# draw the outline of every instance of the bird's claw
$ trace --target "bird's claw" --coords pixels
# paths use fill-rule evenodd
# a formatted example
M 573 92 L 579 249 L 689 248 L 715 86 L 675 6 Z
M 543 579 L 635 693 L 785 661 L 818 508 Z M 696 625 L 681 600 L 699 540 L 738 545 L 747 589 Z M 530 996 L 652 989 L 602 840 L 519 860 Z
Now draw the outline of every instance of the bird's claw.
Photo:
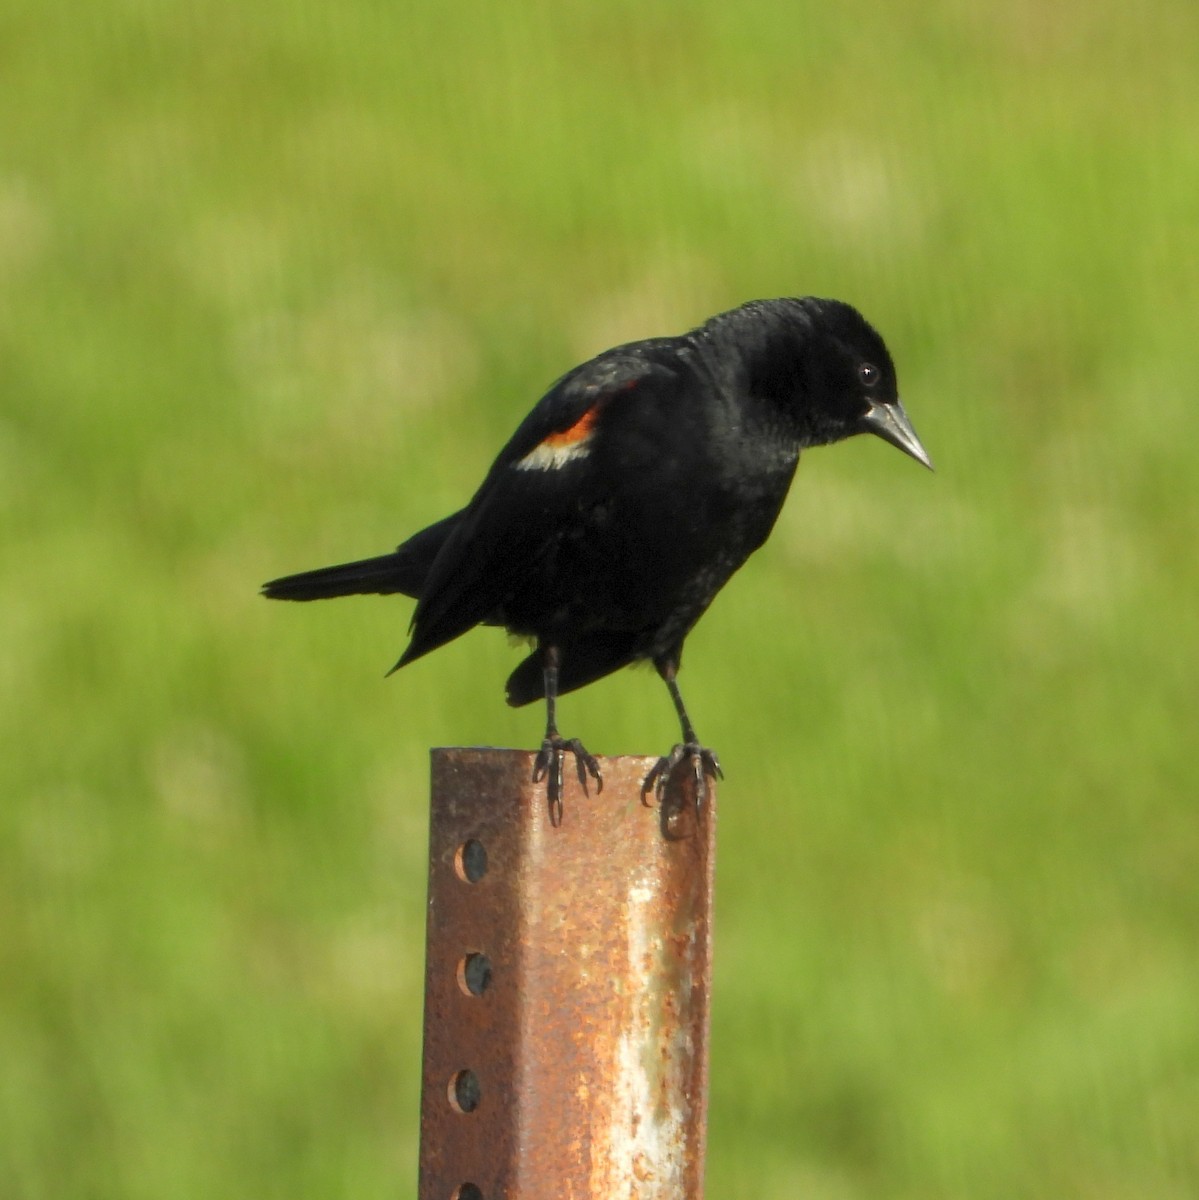
M 585 748 L 578 738 L 566 739 L 555 734 L 545 738 L 535 759 L 532 774 L 532 781 L 538 783 L 547 779 L 547 791 L 552 825 L 556 826 L 561 823 L 563 811 L 563 764 L 566 751 L 574 755 L 578 780 L 585 794 L 588 794 L 588 777 L 595 781 L 597 794 L 602 791 L 603 781 L 598 762 Z
M 651 792 L 660 804 L 664 800 L 667 787 L 674 770 L 685 758 L 689 758 L 694 778 L 696 806 L 701 808 L 707 799 L 709 790 L 708 779 L 723 779 L 723 772 L 715 752 L 695 742 L 675 744 L 668 755 L 659 758 L 644 780 L 642 788 L 643 801 Z

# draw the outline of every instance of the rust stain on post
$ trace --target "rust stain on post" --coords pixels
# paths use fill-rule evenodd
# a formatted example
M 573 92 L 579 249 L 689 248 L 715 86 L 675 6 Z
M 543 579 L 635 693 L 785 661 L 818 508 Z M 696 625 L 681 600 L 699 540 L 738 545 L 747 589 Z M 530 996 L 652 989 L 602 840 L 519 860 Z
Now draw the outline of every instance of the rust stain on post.
M 567 785 L 562 826 L 551 826 L 544 786 L 530 783 L 534 755 L 524 751 L 455 748 L 433 750 L 420 1171 L 420 1200 L 586 1200 L 624 1196 L 641 1200 L 698 1200 L 702 1197 L 706 1127 L 712 880 L 715 819 L 715 794 L 696 815 L 685 770 L 677 772 L 663 808 L 642 804 L 641 784 L 654 759 L 627 757 L 600 759 L 605 790 L 587 796 L 573 777 Z

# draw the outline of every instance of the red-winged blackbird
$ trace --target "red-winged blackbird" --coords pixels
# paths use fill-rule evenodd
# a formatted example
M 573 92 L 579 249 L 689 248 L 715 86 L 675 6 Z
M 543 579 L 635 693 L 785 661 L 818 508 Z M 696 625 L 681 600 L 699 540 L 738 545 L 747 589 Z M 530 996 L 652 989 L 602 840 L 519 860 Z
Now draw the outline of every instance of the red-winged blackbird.
M 391 554 L 276 579 L 262 589 L 269 598 L 307 600 L 361 593 L 402 593 L 417 599 L 409 643 L 394 671 L 483 622 L 536 639 L 536 647 L 506 683 L 508 704 L 518 706 L 545 697 L 548 717 L 533 779 L 547 778 L 551 810 L 560 816 L 564 752 L 572 751 L 583 787 L 589 775 L 602 787 L 598 764 L 577 739 L 562 738 L 556 724 L 556 698 L 639 659 L 651 659 L 668 688 L 682 727 L 682 740 L 653 769 L 644 786 L 661 789 L 674 766 L 689 757 L 701 800 L 708 776 L 721 775 L 717 757 L 697 740 L 676 682 L 684 639 L 726 581 L 767 537 L 782 506 L 802 450 L 868 431 L 931 466 L 899 400 L 894 366 L 882 339 L 854 308 L 839 301 L 811 298 L 752 302 L 717 316 L 689 334 L 642 341 L 610 349 L 562 376 L 524 419 L 465 508 L 416 534 Z

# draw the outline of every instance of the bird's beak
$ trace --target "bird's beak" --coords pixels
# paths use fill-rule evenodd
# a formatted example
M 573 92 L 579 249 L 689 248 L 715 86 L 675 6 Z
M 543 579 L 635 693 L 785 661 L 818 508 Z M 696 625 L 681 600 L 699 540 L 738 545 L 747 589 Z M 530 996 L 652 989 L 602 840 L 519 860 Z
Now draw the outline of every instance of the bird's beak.
M 933 466 L 916 433 L 901 403 L 897 399 L 892 405 L 875 401 L 860 421 L 860 431 L 872 433 L 901 450 L 931 470 Z

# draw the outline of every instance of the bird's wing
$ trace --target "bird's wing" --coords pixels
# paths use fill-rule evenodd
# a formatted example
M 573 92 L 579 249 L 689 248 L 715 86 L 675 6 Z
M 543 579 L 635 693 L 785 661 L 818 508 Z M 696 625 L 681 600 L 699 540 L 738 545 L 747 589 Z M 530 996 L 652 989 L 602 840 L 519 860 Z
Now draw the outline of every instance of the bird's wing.
M 478 495 L 505 467 L 516 466 L 526 469 L 549 465 L 546 455 L 563 454 L 559 462 L 569 461 L 572 451 L 584 452 L 602 414 L 620 395 L 652 386 L 660 390 L 677 382 L 674 343 L 679 339 L 663 338 L 612 349 L 573 369 L 556 382 L 528 414 L 497 457 Z
M 612 350 L 578 367 L 556 383 L 527 416 L 502 451 L 432 565 L 413 618 L 411 642 L 396 667 L 402 666 L 496 615 L 519 581 L 575 526 L 588 501 L 603 487 L 595 468 L 594 445 L 623 406 L 643 403 L 651 391 L 660 395 L 677 390 L 680 377 L 665 339 Z

